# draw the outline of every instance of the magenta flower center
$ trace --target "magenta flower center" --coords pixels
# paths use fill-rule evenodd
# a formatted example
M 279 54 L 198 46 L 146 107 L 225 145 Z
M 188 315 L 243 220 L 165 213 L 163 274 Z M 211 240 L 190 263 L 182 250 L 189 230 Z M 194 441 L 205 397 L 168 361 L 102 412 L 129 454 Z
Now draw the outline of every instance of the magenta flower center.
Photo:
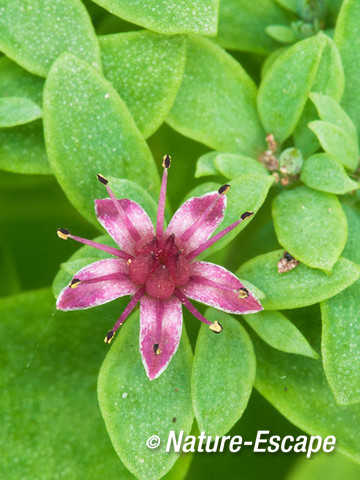
M 161 239 L 156 237 L 139 239 L 135 246 L 135 258 L 129 261 L 129 272 L 131 280 L 137 285 L 146 287 L 146 293 L 153 297 L 161 299 L 166 299 L 172 296 L 176 287 L 183 286 L 189 281 L 190 267 L 189 261 L 185 257 L 182 249 L 176 243 L 174 233 L 169 236 Z

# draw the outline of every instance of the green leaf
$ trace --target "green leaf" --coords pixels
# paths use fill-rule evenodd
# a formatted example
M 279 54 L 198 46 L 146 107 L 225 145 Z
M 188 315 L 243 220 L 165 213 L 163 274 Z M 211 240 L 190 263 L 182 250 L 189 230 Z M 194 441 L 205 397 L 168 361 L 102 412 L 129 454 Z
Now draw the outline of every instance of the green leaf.
M 11 127 L 29 123 L 42 117 L 42 110 L 38 105 L 29 99 L 18 97 L 4 97 L 0 99 L 0 128 L 7 127 Z
M 334 157 L 326 153 L 312 155 L 306 160 L 301 172 L 300 178 L 307 186 L 317 190 L 337 194 L 343 194 L 360 188 L 360 184 L 352 180 L 347 174 L 342 164 Z
M 98 227 L 94 212 L 93 202 L 95 198 L 105 197 L 104 187 L 97 181 L 96 176 L 99 172 L 106 176 L 112 176 L 137 182 L 153 196 L 157 197 L 159 184 L 157 171 L 153 162 L 150 150 L 142 137 L 126 107 L 110 83 L 84 62 L 69 54 L 64 54 L 55 63 L 46 82 L 44 94 L 44 121 L 46 142 L 50 163 L 57 179 L 72 203 L 83 215 Z
M 215 232 L 215 234 L 239 219 L 242 213 L 249 211 L 253 211 L 255 215 L 247 219 L 237 227 L 203 253 L 202 258 L 206 257 L 221 249 L 238 235 L 248 224 L 254 217 L 264 202 L 274 179 L 270 176 L 254 174 L 250 174 L 234 179 L 231 183 L 231 188 L 227 195 L 227 205 L 224 220 Z M 200 185 L 191 191 L 186 197 L 199 196 L 214 190 L 218 190 L 219 185 L 209 182 Z
M 347 218 L 348 226 L 348 235 L 347 242 L 344 249 L 343 253 L 347 258 L 356 263 L 360 264 L 360 250 L 359 246 L 360 230 L 360 218 L 358 213 L 349 206 L 344 204 L 343 208 Z
M 259 113 L 266 132 L 272 133 L 277 141 L 282 142 L 288 138 L 294 130 L 306 103 L 308 94 L 314 81 L 323 50 L 329 40 L 324 34 L 320 33 L 315 36 L 297 43 L 278 56 L 268 69 L 259 89 L 258 102 Z
M 216 151 L 211 151 L 199 157 L 196 166 L 195 178 L 199 178 L 204 176 L 219 175 L 219 173 L 214 163 L 215 158 L 220 154 Z
M 49 288 L 13 296 L 0 300 L 0 333 L 3 338 L 9 337 L 9 332 L 16 332 L 8 342 L 2 342 L 0 349 L 1 364 L 8 366 L 1 374 L 1 391 L 7 394 L 1 396 L 2 427 L 5 434 L 0 441 L 2 454 L 6 461 L 1 464 L 1 478 L 53 480 L 57 478 L 105 478 L 129 480 L 134 479 L 124 468 L 113 450 L 99 412 L 96 395 L 96 384 L 98 371 L 106 351 L 102 338 L 108 327 L 104 307 L 97 314 L 84 312 L 54 313 L 54 299 Z M 110 314 L 116 318 L 116 310 Z
M 295 258 L 308 266 L 321 269 L 330 272 L 345 246 L 347 237 L 347 221 L 339 201 L 335 195 L 316 191 L 305 186 L 281 192 L 273 201 L 272 212 L 275 230 L 280 244 Z
M 310 461 L 305 457 L 298 460 L 287 477 L 287 480 L 325 480 L 337 480 L 340 478 L 345 478 L 348 480 L 358 480 L 360 473 L 360 466 L 355 463 L 340 453 L 334 452 L 330 455 L 326 453 L 322 453 L 318 452 Z
M 266 54 L 275 49 L 279 45 L 275 41 L 268 36 L 265 31 L 268 25 L 275 24 L 288 25 L 294 17 L 281 8 L 272 0 L 259 0 L 256 2 L 250 2 L 246 0 L 221 0 L 220 4 L 219 25 L 219 30 L 217 40 L 224 48 L 239 50 L 262 54 Z
M 359 151 L 357 143 L 349 133 L 338 126 L 326 121 L 316 120 L 309 123 L 308 127 L 313 131 L 318 138 L 321 145 L 326 152 L 336 157 L 347 168 L 353 172 L 358 167 L 358 161 Z
M 310 93 L 309 97 L 314 104 L 318 112 L 320 119 L 334 124 L 346 131 L 353 137 L 356 142 L 358 141 L 357 133 L 355 125 L 336 100 L 327 95 L 323 95 L 313 92 L 315 93 Z
M 324 437 L 331 435 L 336 436 L 336 449 L 346 454 L 358 462 L 360 461 L 359 449 L 360 437 L 358 426 L 360 415 L 360 406 L 340 407 L 336 404 L 323 372 L 321 361 L 282 353 L 274 350 L 258 340 L 254 339 L 257 364 L 257 373 L 255 386 L 264 397 L 283 415 L 290 421 L 309 434 Z
M 148 0 L 144 3 L 137 0 L 128 0 L 124 3 L 117 0 L 95 0 L 95 2 L 116 15 L 130 22 L 144 27 L 150 30 L 165 34 L 186 33 L 194 33 L 208 35 L 215 35 L 217 31 L 218 12 L 219 4 L 218 0 L 198 0 L 194 2 L 191 0 L 183 0 L 179 2 L 175 0 Z
M 269 25 L 266 29 L 266 33 L 272 38 L 277 41 L 281 43 L 294 43 L 297 39 L 295 35 L 293 30 L 289 26 L 283 25 Z
M 358 80 L 359 76 L 360 54 L 360 38 L 358 34 L 358 21 L 360 14 L 360 5 L 358 0 L 345 0 L 342 5 L 336 24 L 335 33 L 335 42 L 337 43 L 341 56 L 346 78 L 346 85 L 344 95 L 342 99 L 342 104 L 357 128 L 358 134 L 360 136 L 360 86 Z
M 245 175 L 252 174 L 263 175 L 268 176 L 269 173 L 263 165 L 257 160 L 253 158 L 235 154 L 219 153 L 214 159 L 215 166 L 220 173 L 225 177 L 231 179 L 236 179 L 237 177 L 241 177 Z
M 165 36 L 146 31 L 124 33 L 100 37 L 100 44 L 105 77 L 110 81 L 126 104 L 138 127 L 145 137 L 152 135 L 164 121 L 174 102 L 183 77 L 186 55 L 186 41 L 184 36 Z
M 312 358 L 318 358 L 318 354 L 314 351 L 304 336 L 293 323 L 289 320 L 281 313 L 277 311 L 263 311 L 258 313 L 242 316 L 246 321 L 258 335 L 263 340 L 269 345 L 274 348 L 284 352 L 302 355 Z
M 0 169 L 6 170 L 11 172 L 29 174 L 47 174 L 51 173 L 45 149 L 43 134 L 42 122 L 38 120 L 27 124 L 11 128 L 0 129 Z
M 252 389 L 255 376 L 255 357 L 249 336 L 239 322 L 227 314 L 213 309 L 208 309 L 205 314 L 210 321 L 219 321 L 223 327 L 221 334 L 217 335 L 210 331 L 207 325 L 201 325 L 196 345 L 192 375 L 192 390 L 194 411 L 200 431 L 212 436 L 221 436 L 226 434 L 242 415 L 247 405 Z
M 311 90 L 320 94 L 324 94 L 337 101 L 340 101 L 344 90 L 345 79 L 342 65 L 340 55 L 335 42 L 328 38 L 328 42 L 323 52 Z M 318 118 L 316 110 L 312 102 L 308 99 L 305 105 L 304 110 L 294 132 L 295 145 L 300 149 L 305 157 L 318 150 L 320 145 L 315 135 L 308 127 L 309 122 Z
M 297 13 L 297 8 L 296 4 L 297 0 L 275 0 L 277 4 L 281 5 L 283 7 L 291 12 L 296 13 Z
M 172 467 L 179 455 L 172 451 L 167 453 L 165 449 L 170 429 L 175 431 L 177 436 L 182 429 L 186 437 L 190 432 L 193 420 L 190 381 L 192 362 L 191 348 L 185 332 L 183 331 L 180 345 L 165 372 L 158 378 L 152 381 L 147 378 L 141 359 L 138 342 L 139 332 L 139 314 L 135 313 L 125 323 L 120 334 L 108 354 L 100 370 L 98 386 L 98 392 L 100 408 L 113 445 L 120 458 L 129 470 L 139 479 L 159 479 Z M 161 438 L 161 445 L 153 451 L 146 446 L 146 439 L 155 434 Z
M 183 81 L 180 88 L 173 107 L 167 120 L 171 127 L 183 134 L 214 149 L 237 153 L 243 153 L 251 156 L 259 153 L 264 145 L 264 133 L 260 123 L 256 109 L 256 86 L 239 63 L 222 49 L 206 39 L 193 36 L 189 37 L 187 59 Z
M 360 276 L 360 266 L 344 258 L 340 258 L 338 262 L 334 265 L 331 275 L 317 269 L 313 269 L 301 264 L 292 270 L 286 273 L 279 274 L 277 270 L 277 263 L 283 255 L 283 250 L 276 250 L 253 258 L 241 266 L 236 274 L 240 277 L 251 282 L 267 295 L 262 301 L 263 307 L 267 310 L 289 309 L 312 305 L 335 295 L 349 286 L 357 280 Z
M 23 0 L 0 0 L 0 49 L 9 57 L 34 74 L 46 76 L 52 64 L 62 52 L 70 52 L 100 69 L 100 55 L 98 43 L 90 19 L 84 6 L 80 0 L 33 0 L 29 3 L 24 4 Z
M 4 56 L 5 57 L 0 58 L 0 97 L 23 97 L 33 101 L 41 107 L 42 101 L 43 90 L 44 84 L 44 79 L 30 73 L 18 65 L 8 58 Z
M 326 376 L 337 402 L 341 405 L 360 403 L 360 321 L 359 317 L 360 301 L 360 282 L 358 281 L 339 294 L 321 304 L 322 321 L 323 325 L 322 336 L 322 354 Z

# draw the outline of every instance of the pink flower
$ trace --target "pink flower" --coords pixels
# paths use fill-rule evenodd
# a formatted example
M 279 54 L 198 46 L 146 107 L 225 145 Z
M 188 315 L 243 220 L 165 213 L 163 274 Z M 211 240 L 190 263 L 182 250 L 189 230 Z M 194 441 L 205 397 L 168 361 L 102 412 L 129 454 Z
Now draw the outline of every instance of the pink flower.
M 223 220 L 229 185 L 222 186 L 218 192 L 211 192 L 200 197 L 189 198 L 177 211 L 164 232 L 164 217 L 167 177 L 171 158 L 166 155 L 162 161 L 164 166 L 155 231 L 149 216 L 140 205 L 128 199 L 116 199 L 106 180 L 102 175 L 98 175 L 99 181 L 105 185 L 110 198 L 95 201 L 95 211 L 100 224 L 105 228 L 120 248 L 114 248 L 75 236 L 65 229 L 57 229 L 58 237 L 65 239 L 69 238 L 107 252 L 114 257 L 90 264 L 78 272 L 69 285 L 62 290 L 57 300 L 57 308 L 64 311 L 90 308 L 129 294 L 132 298 L 104 341 L 110 343 L 116 332 L 140 300 L 140 351 L 146 372 L 150 380 L 157 378 L 166 368 L 179 345 L 182 327 L 182 304 L 198 319 L 208 325 L 213 332 L 220 333 L 223 327 L 216 321 L 212 324 L 194 307 L 189 298 L 232 314 L 252 313 L 263 309 L 261 304 L 241 283 L 233 274 L 221 266 L 201 261 L 195 261 L 196 257 L 250 216 L 253 212 L 246 212 L 235 222 L 214 236 L 209 238 Z

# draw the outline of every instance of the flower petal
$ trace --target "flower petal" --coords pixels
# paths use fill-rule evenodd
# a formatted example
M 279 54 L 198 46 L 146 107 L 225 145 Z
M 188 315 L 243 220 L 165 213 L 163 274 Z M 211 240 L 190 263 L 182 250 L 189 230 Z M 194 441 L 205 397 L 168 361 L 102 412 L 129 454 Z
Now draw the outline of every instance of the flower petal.
M 188 200 L 176 211 L 169 224 L 166 231 L 166 236 L 175 233 L 176 243 L 181 244 L 186 254 L 190 252 L 206 241 L 212 234 L 223 220 L 226 204 L 226 195 L 221 195 L 217 192 L 211 192 L 200 197 L 193 197 Z
M 139 238 L 148 237 L 150 238 L 154 236 L 154 228 L 150 218 L 142 207 L 137 203 L 128 199 L 123 199 L 117 200 L 124 212 L 126 217 L 126 223 L 121 219 L 111 199 L 97 199 L 95 202 L 95 211 L 99 222 L 107 231 L 119 246 L 123 250 L 127 253 L 134 255 L 134 246 L 137 241 L 131 233 L 131 229 L 126 226 L 132 224 L 139 236 Z
M 128 266 L 126 260 L 115 258 L 110 258 L 93 263 L 85 267 L 74 275 L 74 279 L 79 280 L 79 283 L 75 283 L 74 288 L 68 286 L 63 289 L 59 295 L 56 305 L 59 310 L 70 310 L 85 309 L 106 303 L 122 296 L 129 295 L 133 295 L 139 288 L 130 279 L 128 272 Z
M 152 380 L 158 377 L 166 368 L 177 349 L 180 341 L 182 326 L 182 309 L 180 301 L 175 296 L 165 300 L 153 298 L 145 295 L 140 299 L 140 351 L 145 369 L 149 379 Z
M 206 262 L 195 262 L 190 265 L 190 281 L 184 286 L 179 289 L 189 298 L 224 311 L 229 313 L 240 314 L 257 312 L 263 309 L 258 299 L 248 291 L 236 276 L 221 266 Z M 243 295 L 249 295 L 245 298 L 241 298 L 240 293 Z

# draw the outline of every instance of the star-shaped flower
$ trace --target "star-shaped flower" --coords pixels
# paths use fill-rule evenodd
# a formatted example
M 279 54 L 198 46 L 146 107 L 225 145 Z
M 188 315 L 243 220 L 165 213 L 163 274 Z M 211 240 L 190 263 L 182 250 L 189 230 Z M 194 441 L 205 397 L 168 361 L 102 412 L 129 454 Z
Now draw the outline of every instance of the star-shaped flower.
M 90 308 L 127 295 L 133 296 L 127 306 L 105 338 L 105 342 L 110 343 L 116 331 L 124 322 L 135 306 L 140 301 L 140 351 L 146 372 L 150 380 L 157 378 L 166 368 L 179 345 L 182 327 L 182 304 L 197 318 L 208 325 L 213 332 L 220 333 L 223 327 L 216 321 L 212 324 L 194 307 L 189 298 L 232 314 L 254 313 L 263 310 L 260 302 L 231 272 L 220 266 L 202 261 L 195 261 L 196 257 L 254 213 L 246 212 L 241 215 L 240 219 L 212 237 L 211 236 L 223 219 L 226 205 L 226 194 L 231 186 L 225 185 L 217 191 L 187 200 L 176 212 L 164 232 L 164 215 L 168 170 L 170 166 L 170 156 L 163 157 L 163 174 L 155 230 L 149 217 L 140 205 L 130 199 L 116 199 L 106 180 L 102 175 L 98 175 L 99 181 L 105 185 L 110 198 L 95 201 L 95 209 L 98 220 L 116 242 L 120 249 L 104 245 L 73 235 L 66 229 L 57 229 L 58 236 L 63 239 L 69 238 L 109 253 L 114 257 L 93 263 L 81 269 L 61 292 L 57 300 L 57 308 L 64 311 Z

